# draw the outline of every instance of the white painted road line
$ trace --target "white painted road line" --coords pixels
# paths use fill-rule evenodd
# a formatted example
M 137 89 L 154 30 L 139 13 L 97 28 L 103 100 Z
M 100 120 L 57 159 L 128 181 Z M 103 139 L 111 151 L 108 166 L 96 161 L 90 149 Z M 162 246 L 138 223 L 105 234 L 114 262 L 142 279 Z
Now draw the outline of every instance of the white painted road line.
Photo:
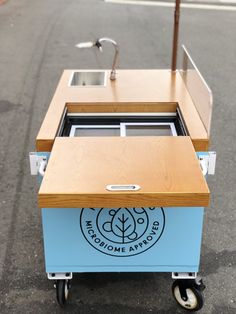
M 192 9 L 209 10 L 228 11 L 236 11 L 236 7 L 234 6 L 229 6 L 210 4 L 206 4 L 186 3 L 182 3 L 180 8 Z M 162 2 L 146 1 L 126 0 L 103 0 L 108 3 L 123 4 L 139 5 L 144 6 L 149 6 L 168 7 L 173 7 L 176 5 L 172 2 Z
M 224 3 L 236 5 L 236 0 L 218 0 L 219 3 Z

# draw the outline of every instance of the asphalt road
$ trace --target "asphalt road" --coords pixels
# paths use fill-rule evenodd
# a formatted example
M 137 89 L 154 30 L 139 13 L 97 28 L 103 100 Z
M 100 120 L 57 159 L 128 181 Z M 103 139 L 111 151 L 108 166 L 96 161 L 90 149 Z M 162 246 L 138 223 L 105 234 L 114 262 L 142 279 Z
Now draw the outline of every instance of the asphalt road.
M 116 39 L 121 46 L 120 68 L 170 68 L 173 9 L 167 8 L 109 4 L 99 0 L 40 0 L 10 0 L 0 6 L 0 202 L 0 313 L 104 313 L 184 313 L 176 305 L 170 293 L 171 281 L 170 274 L 147 273 L 137 274 L 86 274 L 74 276 L 70 305 L 63 311 L 57 307 L 52 282 L 47 280 L 44 268 L 40 211 L 36 205 L 37 186 L 35 177 L 31 177 L 29 172 L 28 151 L 34 151 L 34 141 L 63 69 L 68 68 L 108 68 L 111 63 L 112 49 L 107 48 L 102 55 L 94 51 L 79 51 L 73 48 L 77 42 L 91 39 L 105 35 Z M 181 17 L 181 42 L 185 43 L 213 91 L 214 97 L 214 107 L 211 142 L 211 149 L 217 151 L 217 163 L 216 176 L 209 178 L 209 184 L 212 194 L 211 206 L 206 209 L 202 247 L 201 272 L 207 287 L 205 291 L 205 306 L 201 313 L 224 314 L 236 314 L 236 255 L 235 246 L 236 240 L 235 207 L 236 181 L 235 177 L 236 149 L 235 139 L 236 129 L 236 104 L 235 100 L 236 68 L 236 12 L 183 9 Z

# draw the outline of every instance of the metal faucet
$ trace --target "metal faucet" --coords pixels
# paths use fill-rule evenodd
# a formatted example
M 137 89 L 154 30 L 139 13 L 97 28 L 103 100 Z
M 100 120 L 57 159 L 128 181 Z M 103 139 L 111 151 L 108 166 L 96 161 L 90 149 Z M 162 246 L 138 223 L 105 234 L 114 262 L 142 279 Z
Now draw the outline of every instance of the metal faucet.
M 114 47 L 115 49 L 115 53 L 113 61 L 112 68 L 110 75 L 110 80 L 115 80 L 116 78 L 116 69 L 118 61 L 119 49 L 118 44 L 112 39 L 104 37 L 105 38 L 100 38 L 98 39 L 94 42 L 87 42 L 79 43 L 74 47 L 81 48 L 86 48 L 97 47 L 102 53 L 102 42 L 107 42 L 111 43 Z

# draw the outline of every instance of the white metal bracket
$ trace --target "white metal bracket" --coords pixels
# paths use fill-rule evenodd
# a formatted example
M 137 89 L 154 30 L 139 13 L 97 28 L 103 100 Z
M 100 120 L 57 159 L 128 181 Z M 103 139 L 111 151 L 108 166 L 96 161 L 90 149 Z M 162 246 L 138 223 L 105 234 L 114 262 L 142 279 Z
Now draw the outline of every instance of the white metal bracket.
M 47 273 L 47 275 L 48 279 L 52 280 L 65 279 L 72 279 L 72 273 L 70 272 L 66 273 Z
M 210 152 L 207 153 L 209 154 L 202 154 L 204 155 L 199 154 L 198 157 L 203 174 L 204 175 L 213 175 L 215 174 L 216 156 L 216 152 L 212 151 Z
M 47 156 L 40 156 L 36 154 L 38 153 L 32 152 L 29 153 L 30 167 L 31 175 L 36 175 L 40 174 L 42 176 L 44 175 L 46 166 L 47 164 Z
M 196 279 L 197 277 L 197 273 L 195 272 L 172 272 L 172 279 Z

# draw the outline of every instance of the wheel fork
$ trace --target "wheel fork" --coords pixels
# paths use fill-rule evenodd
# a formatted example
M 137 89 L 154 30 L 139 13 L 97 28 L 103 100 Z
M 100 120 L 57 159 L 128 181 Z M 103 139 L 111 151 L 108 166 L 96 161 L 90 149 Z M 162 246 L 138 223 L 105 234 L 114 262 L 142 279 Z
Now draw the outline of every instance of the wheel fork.
M 200 291 L 202 291 L 204 290 L 206 286 L 203 283 L 202 279 L 201 278 L 197 278 L 195 279 L 177 279 L 178 283 L 181 297 L 183 301 L 187 301 L 188 298 L 186 290 L 189 288 L 194 287 Z

